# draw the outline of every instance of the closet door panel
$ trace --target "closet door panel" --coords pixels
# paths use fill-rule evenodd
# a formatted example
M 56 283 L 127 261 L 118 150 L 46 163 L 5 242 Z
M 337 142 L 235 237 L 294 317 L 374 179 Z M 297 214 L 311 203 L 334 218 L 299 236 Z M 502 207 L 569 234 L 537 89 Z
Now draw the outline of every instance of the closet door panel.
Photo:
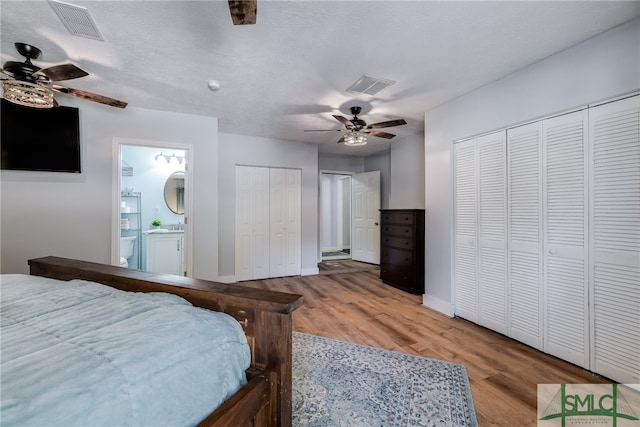
M 287 214 L 286 210 L 287 206 L 286 177 L 286 170 L 282 169 L 270 169 L 270 216 L 271 220 L 270 251 L 270 273 L 271 277 L 280 277 L 286 275 L 287 237 Z
M 478 299 L 477 226 L 477 181 L 476 177 L 477 159 L 475 139 L 454 144 L 454 182 L 455 228 L 455 259 L 454 264 L 455 286 L 455 309 L 456 315 L 478 323 Z
M 251 200 L 252 196 L 251 184 L 252 180 L 252 172 L 251 168 L 245 167 L 236 167 L 236 221 L 235 225 L 236 229 L 235 250 L 235 270 L 236 280 L 248 280 L 252 278 L 252 219 L 251 208 L 252 204 Z
M 506 131 L 496 133 L 477 138 L 478 162 L 478 192 L 479 258 L 479 324 L 502 333 L 507 333 L 506 252 Z
M 236 246 L 235 250 L 236 280 L 250 280 L 269 277 L 269 168 L 236 166 Z
M 544 306 L 545 312 L 544 351 L 583 367 L 589 368 L 588 341 L 589 337 L 586 238 L 587 215 L 586 144 L 586 124 L 587 110 L 543 120 L 543 139 L 544 233 Z
M 508 259 L 509 317 L 509 326 L 507 335 L 538 349 L 542 349 L 542 264 L 541 260 L 542 244 L 542 121 L 508 130 L 507 135 L 508 170 L 508 211 L 509 249 Z
M 592 370 L 622 383 L 640 383 L 640 96 L 634 97 L 592 108 L 589 113 L 590 133 L 590 164 L 592 172 L 591 213 L 591 261 L 590 270 L 592 285 Z

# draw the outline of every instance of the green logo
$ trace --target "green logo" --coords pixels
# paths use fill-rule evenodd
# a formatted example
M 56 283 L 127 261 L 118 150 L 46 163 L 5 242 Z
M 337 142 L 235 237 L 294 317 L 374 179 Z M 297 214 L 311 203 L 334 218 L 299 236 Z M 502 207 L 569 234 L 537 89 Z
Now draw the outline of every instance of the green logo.
M 567 419 L 571 418 L 571 425 L 584 424 L 594 425 L 600 419 L 600 425 L 610 425 L 617 427 L 619 419 L 634 421 L 640 420 L 636 415 L 617 384 L 606 384 L 584 385 L 582 390 L 576 385 L 571 385 L 573 389 L 569 392 L 566 384 L 560 384 L 560 387 L 538 420 L 544 421 L 560 418 L 562 427 L 566 427 Z M 582 417 L 579 420 L 573 417 Z M 599 394 L 594 389 L 601 391 Z

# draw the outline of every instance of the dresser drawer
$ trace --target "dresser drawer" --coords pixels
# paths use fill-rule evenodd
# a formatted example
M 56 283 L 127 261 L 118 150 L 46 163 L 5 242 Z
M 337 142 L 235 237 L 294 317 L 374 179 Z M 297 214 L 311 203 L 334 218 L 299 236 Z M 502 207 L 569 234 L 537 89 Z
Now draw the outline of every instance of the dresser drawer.
M 412 269 L 414 266 L 414 256 L 413 252 L 406 250 L 391 248 L 382 248 L 381 257 L 381 264 L 389 264 L 394 266 L 400 269 Z
M 383 223 L 382 230 L 382 235 L 384 236 L 388 235 L 399 236 L 405 236 L 409 238 L 413 236 L 414 230 L 413 226 L 409 225 L 388 225 Z
M 393 212 L 382 212 L 382 222 L 385 224 L 402 224 L 413 225 L 415 221 L 415 216 L 413 213 Z
M 384 235 L 381 239 L 382 248 L 387 247 L 392 247 L 409 250 L 413 250 L 414 246 L 413 239 L 409 237 L 404 237 L 389 235 Z
M 381 264 L 380 269 L 380 277 L 383 282 L 391 285 L 399 289 L 415 294 L 424 294 L 424 282 L 416 272 L 409 271 L 385 264 Z

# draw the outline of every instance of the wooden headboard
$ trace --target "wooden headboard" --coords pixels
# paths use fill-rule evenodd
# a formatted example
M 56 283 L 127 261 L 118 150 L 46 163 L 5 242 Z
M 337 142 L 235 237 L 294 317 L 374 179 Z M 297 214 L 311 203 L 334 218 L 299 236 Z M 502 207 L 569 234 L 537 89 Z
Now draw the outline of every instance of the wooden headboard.
M 278 409 L 276 424 L 282 426 L 291 426 L 291 418 L 292 314 L 302 303 L 302 297 L 298 295 L 250 288 L 237 284 L 227 284 L 179 276 L 155 273 L 78 260 L 50 256 L 27 261 L 30 267 L 30 274 L 62 280 L 81 279 L 107 285 L 121 290 L 137 292 L 164 292 L 179 295 L 195 306 L 226 313 L 236 318 L 243 327 L 251 348 L 253 367 L 274 372 L 278 377 L 278 389 L 276 405 Z

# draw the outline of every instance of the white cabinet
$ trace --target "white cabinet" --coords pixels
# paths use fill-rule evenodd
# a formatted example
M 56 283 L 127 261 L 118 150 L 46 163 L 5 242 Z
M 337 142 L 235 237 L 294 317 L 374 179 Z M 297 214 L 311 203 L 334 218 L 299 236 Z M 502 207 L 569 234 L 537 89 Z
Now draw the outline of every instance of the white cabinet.
M 185 275 L 184 268 L 184 252 L 183 248 L 184 242 L 184 236 L 183 232 L 170 232 L 166 233 L 153 233 L 145 234 L 146 238 L 146 270 L 152 272 L 179 275 Z
M 245 166 L 236 166 L 236 227 L 235 250 L 235 274 L 238 281 L 300 274 L 301 266 L 301 171 L 297 169 L 289 169 Z

